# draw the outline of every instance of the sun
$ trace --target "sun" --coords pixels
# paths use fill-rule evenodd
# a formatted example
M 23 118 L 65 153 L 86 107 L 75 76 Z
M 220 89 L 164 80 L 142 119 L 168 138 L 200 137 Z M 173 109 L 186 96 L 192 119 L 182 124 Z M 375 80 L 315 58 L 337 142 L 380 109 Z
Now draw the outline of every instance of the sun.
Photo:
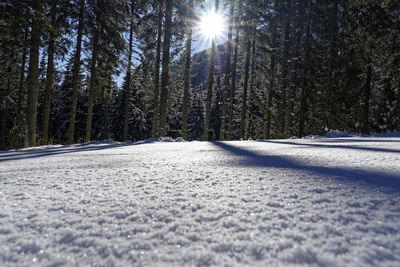
M 223 33 L 225 25 L 225 23 L 222 15 L 212 10 L 205 13 L 201 16 L 199 24 L 199 27 L 201 35 L 209 39 L 212 39 L 220 37 Z

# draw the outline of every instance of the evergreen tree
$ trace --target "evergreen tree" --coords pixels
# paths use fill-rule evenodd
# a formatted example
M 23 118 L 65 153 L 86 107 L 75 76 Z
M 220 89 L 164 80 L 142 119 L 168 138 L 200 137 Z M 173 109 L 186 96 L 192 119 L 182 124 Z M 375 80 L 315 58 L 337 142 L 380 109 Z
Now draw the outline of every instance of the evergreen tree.
M 25 146 L 36 146 L 36 118 L 37 114 L 38 92 L 38 77 L 39 73 L 38 66 L 39 62 L 40 32 L 40 19 L 42 10 L 41 1 L 35 0 L 32 4 L 32 9 L 34 13 L 32 17 L 32 28 L 30 44 L 29 68 L 28 75 L 28 93 L 26 113 L 27 115 L 27 127 L 26 142 Z
M 209 71 L 207 87 L 207 91 L 206 110 L 204 128 L 204 140 L 208 141 L 210 133 L 209 132 L 209 125 L 211 117 L 211 110 L 213 91 L 213 80 L 215 64 L 216 44 L 216 39 L 215 35 L 212 39 L 212 44 L 211 49 L 210 60 Z M 219 6 L 219 0 L 215 0 L 215 12 L 218 12 Z
M 225 73 L 223 93 L 223 104 L 222 111 L 221 126 L 219 139 L 224 141 L 226 136 L 227 138 L 229 134 L 226 134 L 226 130 L 227 114 L 230 111 L 227 111 L 228 107 L 228 93 L 229 95 L 229 100 L 234 97 L 230 93 L 230 83 L 229 83 L 231 76 L 231 63 L 232 41 L 232 36 L 234 16 L 235 3 L 231 0 L 230 3 L 228 34 L 226 58 Z
M 50 35 L 47 54 L 48 54 L 46 80 L 44 101 L 43 122 L 42 144 L 48 144 L 48 131 L 49 129 L 51 97 L 55 78 L 54 75 L 55 70 L 54 65 L 55 44 L 56 32 L 56 24 L 57 1 L 52 1 L 50 11 L 50 23 L 51 27 L 50 31 Z
M 151 1 L 111 0 L 82 0 L 66 1 L 8 0 L 2 4 L 1 22 L 2 42 L 0 49 L 0 149 L 35 146 L 38 140 L 43 144 L 54 143 L 71 143 L 94 139 L 138 140 L 158 136 L 184 137 L 190 140 L 226 140 L 254 138 L 286 138 L 293 135 L 324 134 L 332 128 L 363 133 L 394 131 L 400 129 L 400 41 L 398 34 L 400 27 L 399 6 L 396 0 L 374 1 L 324 1 L 276 0 L 222 1 L 220 9 L 230 7 L 223 12 L 228 22 L 227 42 L 218 46 L 214 38 L 209 49 L 192 54 L 199 17 L 196 13 L 204 9 L 204 1 L 180 0 Z M 219 8 L 220 1 L 214 1 L 212 6 Z M 123 76 L 122 86 L 117 85 Z
M 166 0 L 165 27 L 163 46 L 162 70 L 161 77 L 161 90 L 160 99 L 159 112 L 158 135 L 162 137 L 166 135 L 166 122 L 167 106 L 168 90 L 169 70 L 170 56 L 171 34 L 172 11 L 173 7 L 172 4 L 172 0 Z
M 181 134 L 182 138 L 186 139 L 187 137 L 187 128 L 188 112 L 190 81 L 191 58 L 192 46 L 192 24 L 191 19 L 193 12 L 193 4 L 191 0 L 187 21 L 188 25 L 186 45 L 185 58 L 185 63 L 184 86 L 184 91 L 182 113 L 182 123 Z
M 76 117 L 78 96 L 78 92 L 79 74 L 81 66 L 81 58 L 82 40 L 84 25 L 85 0 L 79 0 L 79 12 L 78 21 L 77 36 L 74 56 L 73 75 L 72 92 L 72 96 L 70 112 L 70 117 L 68 126 L 67 143 L 71 144 L 74 140 L 75 132 L 75 123 Z

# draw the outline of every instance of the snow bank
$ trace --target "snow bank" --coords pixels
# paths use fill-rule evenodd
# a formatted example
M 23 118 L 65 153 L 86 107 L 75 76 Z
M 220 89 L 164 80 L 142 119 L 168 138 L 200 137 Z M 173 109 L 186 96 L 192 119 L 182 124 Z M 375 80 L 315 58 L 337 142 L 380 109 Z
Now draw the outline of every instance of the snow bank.
M 400 137 L 400 132 L 396 132 L 378 133 L 365 134 L 359 133 L 353 133 L 341 130 L 329 130 L 324 137 L 327 138 L 331 138 L 350 137 L 370 137 L 368 136 L 375 137 Z M 310 134 L 302 138 L 305 139 L 315 139 L 322 138 L 322 136 Z M 289 139 L 295 139 L 298 137 L 292 137 Z
M 164 142 L 186 142 L 186 140 L 181 137 L 174 139 L 170 137 L 159 137 L 157 138 L 149 138 L 142 141 L 138 141 L 134 143 L 136 144 L 153 143 L 159 142 L 163 143 Z
M 350 137 L 359 136 L 359 134 L 350 133 L 346 131 L 338 130 L 331 130 L 324 136 L 327 138 L 331 138 L 346 137 Z

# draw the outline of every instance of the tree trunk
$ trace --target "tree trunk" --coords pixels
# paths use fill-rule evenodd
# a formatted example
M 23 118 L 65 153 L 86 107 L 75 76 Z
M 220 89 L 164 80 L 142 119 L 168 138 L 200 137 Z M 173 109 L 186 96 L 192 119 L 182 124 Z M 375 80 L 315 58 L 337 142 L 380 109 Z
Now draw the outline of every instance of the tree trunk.
M 86 128 L 85 141 L 90 141 L 91 139 L 92 120 L 93 114 L 93 106 L 94 98 L 96 90 L 97 76 L 97 61 L 99 49 L 99 41 L 100 29 L 95 26 L 94 34 L 93 39 L 93 43 L 92 54 L 90 72 L 89 93 L 88 108 L 87 117 Z
M 23 48 L 22 49 L 21 69 L 20 75 L 19 86 L 18 98 L 17 111 L 18 116 L 22 110 L 23 110 L 22 105 L 24 94 L 25 71 L 26 63 L 27 48 L 26 45 L 28 38 L 28 28 L 25 29 Z
M 109 127 L 111 108 L 112 88 L 112 70 L 110 70 L 110 71 L 108 74 L 108 84 L 107 89 L 108 89 L 103 98 L 104 98 L 105 106 L 104 125 L 102 135 L 102 139 L 104 140 L 109 139 Z
M 234 97 L 236 88 L 236 84 L 237 64 L 238 57 L 239 37 L 239 28 L 236 24 L 235 26 L 236 30 L 236 35 L 234 48 L 234 52 L 232 68 L 232 78 L 230 86 L 229 95 L 229 100 L 228 121 L 228 127 L 227 140 L 232 140 L 233 117 Z
M 79 79 L 80 69 L 81 62 L 80 57 L 82 45 L 82 39 L 84 24 L 84 20 L 85 0 L 80 0 L 80 8 L 78 28 L 77 36 L 77 40 L 74 58 L 73 73 L 72 97 L 71 102 L 70 118 L 69 121 L 68 132 L 67 143 L 72 144 L 74 140 L 75 123 L 77 106 L 78 94 Z
M 362 130 L 363 128 L 363 133 L 368 134 L 369 134 L 369 111 L 371 92 L 371 85 L 372 68 L 370 63 L 369 62 L 367 69 L 366 84 L 365 82 L 364 89 L 364 99 L 363 116 L 363 120 L 362 118 L 363 125 Z
M 45 93 L 44 106 L 43 129 L 43 135 L 42 144 L 47 145 L 48 143 L 48 132 L 49 128 L 50 110 L 50 105 L 52 92 L 54 81 L 54 64 L 55 42 L 55 31 L 57 0 L 53 0 L 52 3 L 50 13 L 51 26 L 49 43 L 48 48 L 48 60 L 47 67 L 46 82 Z
M 234 1 L 231 0 L 230 3 L 229 24 L 228 33 L 227 49 L 226 56 L 227 54 L 226 61 L 225 74 L 224 81 L 223 98 L 223 102 L 221 122 L 220 135 L 219 139 L 223 141 L 224 139 L 225 141 L 226 131 L 227 111 L 228 101 L 228 97 L 230 86 L 229 82 L 231 73 L 231 62 L 232 40 L 233 23 L 234 15 Z
M 207 93 L 206 106 L 206 110 L 204 126 L 204 135 L 203 139 L 206 141 L 209 141 L 209 125 L 211 117 L 211 108 L 213 85 L 213 80 L 215 65 L 216 43 L 216 37 L 214 36 L 212 40 L 212 44 L 210 58 L 209 73 L 208 80 Z M 215 12 L 217 12 L 218 11 L 219 1 L 217 0 L 215 2 Z
M 157 125 L 159 118 L 158 109 L 159 111 L 159 90 L 160 70 L 161 48 L 162 28 L 163 8 L 163 4 L 161 0 L 159 4 L 158 23 L 157 41 L 156 54 L 155 70 L 154 75 L 154 94 L 153 105 L 154 105 L 153 109 L 152 132 L 152 137 L 156 137 L 158 134 L 158 129 Z
M 130 111 L 129 107 L 131 95 L 131 71 L 132 59 L 132 55 L 133 47 L 132 49 L 133 39 L 133 14 L 131 14 L 130 21 L 129 41 L 128 54 L 128 63 L 127 67 L 126 74 L 124 101 L 124 120 L 123 137 L 123 141 L 127 141 L 128 137 L 128 133 L 129 117 Z M 131 12 L 133 12 L 133 2 L 132 0 L 131 7 Z
M 298 136 L 303 138 L 305 130 L 305 123 L 307 108 L 306 102 L 308 87 L 307 89 L 308 83 L 307 81 L 309 77 L 310 52 L 311 48 L 310 46 L 311 30 L 311 1 L 309 0 L 308 3 L 308 11 L 306 29 L 306 37 L 304 47 L 305 54 L 304 55 L 304 71 L 302 79 L 301 94 L 300 102 L 299 119 L 299 123 Z
M 161 75 L 161 95 L 159 109 L 159 125 L 158 123 L 159 128 L 158 135 L 162 137 L 162 136 L 166 136 L 167 111 L 168 92 L 169 70 L 170 53 L 171 37 L 172 12 L 172 0 L 166 0 L 166 10 L 164 39 L 163 48 L 162 72 Z
M 207 90 L 206 107 L 206 111 L 204 127 L 204 140 L 207 141 L 209 140 L 209 124 L 211 116 L 211 105 L 212 99 L 213 79 L 215 66 L 214 64 L 215 58 L 215 54 L 216 46 L 215 39 L 212 39 L 212 44 L 210 58 L 209 73 Z
M 5 109 L 0 109 L 1 113 L 0 120 L 1 129 L 0 130 L 0 150 L 3 150 L 7 149 L 6 139 L 8 130 L 7 119 L 8 121 L 7 115 L 8 111 L 4 108 Z M 10 83 L 8 79 L 8 83 L 10 86 Z M 1 96 L 2 98 L 4 97 L 2 96 Z M 9 90 L 9 85 L 8 88 Z M 3 91 L 2 89 L 1 91 Z M 6 91 L 5 93 L 7 93 Z
M 284 133 L 286 137 L 293 134 L 292 128 L 293 122 L 293 114 L 296 95 L 296 91 L 299 86 L 299 77 L 298 73 L 299 67 L 300 49 L 299 49 L 301 42 L 302 30 L 301 28 L 296 30 L 296 44 L 294 47 L 294 60 L 293 69 L 291 75 L 292 83 L 290 87 L 290 93 L 288 101 L 288 106 L 286 110 L 285 123 L 285 128 Z M 302 8 L 302 2 L 297 2 L 297 14 L 295 15 L 296 19 L 294 25 L 301 25 L 301 21 L 302 17 L 301 18 L 302 11 L 301 6 Z
M 251 46 L 251 41 L 249 36 L 247 36 L 246 47 L 245 63 L 244 70 L 245 71 L 244 78 L 243 92 L 242 101 L 242 107 L 241 114 L 240 127 L 239 136 L 240 140 L 245 138 L 244 134 L 245 128 L 245 122 L 247 111 L 247 99 L 248 91 L 249 71 L 250 62 Z
M 254 91 L 255 70 L 255 66 L 256 46 L 256 28 L 254 28 L 254 39 L 252 43 L 251 62 L 250 72 L 249 76 L 250 82 L 249 80 L 250 85 L 248 107 L 247 118 L 246 135 L 246 139 L 249 139 L 251 136 L 251 130 L 253 126 L 253 112 L 252 114 L 253 109 L 255 92 Z
M 337 21 L 338 1 L 336 0 L 332 3 L 331 16 L 330 42 L 329 45 L 329 59 L 328 80 L 326 98 L 325 105 L 326 111 L 325 109 L 326 119 L 326 125 L 328 129 L 336 129 L 336 125 L 334 123 L 333 115 L 332 99 L 334 91 L 334 83 L 335 81 L 333 75 L 333 71 L 335 66 L 336 52 L 336 41 L 337 25 Z
M 270 139 L 271 124 L 272 102 L 272 94 L 274 86 L 275 72 L 276 55 L 275 54 L 276 45 L 277 29 L 277 25 L 276 21 L 273 21 L 273 27 L 272 38 L 271 47 L 272 51 L 271 52 L 270 73 L 270 82 L 268 90 L 268 95 L 266 115 L 266 125 L 264 135 L 264 139 Z
M 28 80 L 28 95 L 26 112 L 27 118 L 27 147 L 36 146 L 36 125 L 37 113 L 38 91 L 38 76 L 39 72 L 38 68 L 39 60 L 40 34 L 40 29 L 39 14 L 37 14 L 41 12 L 41 0 L 34 0 L 32 6 L 35 13 L 32 18 L 32 27 L 30 47 L 29 65 Z
M 6 104 L 1 106 L 0 107 L 1 114 L 0 119 L 0 123 L 1 127 L 0 132 L 0 150 L 6 149 L 7 147 L 7 140 L 6 142 L 8 130 L 8 113 L 9 109 Z M 7 84 L 4 89 L 2 87 L 0 90 L 0 101 L 3 103 L 8 103 L 7 98 L 9 97 L 11 90 L 11 79 L 10 75 L 12 72 L 12 61 L 11 61 L 8 67 L 4 68 L 9 75 L 6 76 L 6 84 Z M 14 57 L 14 50 L 11 50 L 9 59 L 13 59 Z
M 288 61 L 289 57 L 290 41 L 290 29 L 291 13 L 290 15 L 291 9 L 291 2 L 292 1 L 288 0 L 286 5 L 287 9 L 286 14 L 284 30 L 284 42 L 283 46 L 282 69 L 282 82 L 279 109 L 278 123 L 279 127 L 278 131 L 281 138 L 287 137 L 285 131 L 285 113 L 287 106 L 287 99 L 286 99 L 288 83 L 288 73 L 289 65 Z
M 184 91 L 183 102 L 182 121 L 181 135 L 185 140 L 187 137 L 187 130 L 188 110 L 189 98 L 190 78 L 191 56 L 192 31 L 192 25 L 190 25 L 186 44 L 186 62 L 184 78 Z

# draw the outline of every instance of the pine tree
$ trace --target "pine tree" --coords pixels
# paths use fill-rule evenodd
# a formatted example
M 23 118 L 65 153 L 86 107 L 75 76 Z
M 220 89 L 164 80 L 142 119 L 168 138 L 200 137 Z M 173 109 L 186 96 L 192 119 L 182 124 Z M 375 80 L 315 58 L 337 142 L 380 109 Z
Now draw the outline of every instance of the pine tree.
M 86 126 L 85 141 L 91 141 L 92 122 L 93 112 L 93 104 L 95 96 L 97 84 L 97 64 L 99 49 L 99 43 L 101 27 L 98 22 L 99 12 L 99 5 L 97 1 L 94 7 L 94 19 L 92 43 L 91 60 L 90 73 L 89 96 L 88 108 L 87 115 Z
M 256 30 L 254 27 L 253 32 L 253 36 L 254 40 L 252 41 L 251 50 L 251 64 L 249 72 L 249 80 L 250 88 L 249 93 L 248 110 L 247 117 L 246 132 L 246 136 L 245 140 L 251 138 L 252 134 L 252 130 L 254 126 L 254 122 L 256 114 L 255 115 L 255 111 L 257 108 L 255 106 L 255 97 L 256 99 L 254 87 L 256 72 L 255 74 L 256 56 Z
M 26 145 L 34 146 L 37 140 L 44 144 L 55 142 L 70 143 L 93 139 L 139 140 L 154 136 L 182 136 L 190 140 L 198 139 L 209 140 L 213 139 L 228 140 L 239 138 L 284 138 L 295 134 L 300 137 L 310 133 L 324 135 L 330 128 L 364 133 L 394 131 L 400 128 L 400 69 L 399 8 L 397 0 L 373 1 L 292 1 L 225 1 L 224 6 L 229 6 L 228 42 L 217 47 L 214 39 L 210 49 L 192 55 L 192 33 L 195 37 L 196 4 L 202 5 L 205 1 L 162 1 L 92 0 L 62 1 L 10 0 L 3 3 L 1 16 L 2 42 L 0 49 L 0 149 L 23 147 L 26 137 Z M 117 88 L 116 79 L 120 79 L 122 71 L 125 78 L 121 88 Z M 215 1 L 217 8 L 220 1 Z
M 41 14 L 41 1 L 37 0 L 34 0 L 32 4 L 32 8 L 35 13 L 32 18 L 32 28 L 30 46 L 29 66 L 28 77 L 28 95 L 26 112 L 27 116 L 27 132 L 26 137 L 27 137 L 25 146 L 29 147 L 36 146 L 36 118 L 37 114 L 38 92 L 38 76 L 39 72 L 38 67 L 39 62 L 40 32 L 40 22 L 39 22 Z
M 234 16 L 234 12 L 235 6 L 234 1 L 230 1 L 229 21 L 228 32 L 228 36 L 226 52 L 226 56 L 225 75 L 223 89 L 223 102 L 221 122 L 221 126 L 219 139 L 223 141 L 227 135 L 226 132 L 227 113 L 230 113 L 227 111 L 228 107 L 228 97 L 230 98 L 234 96 L 229 95 L 230 91 L 230 83 L 229 83 L 231 76 L 231 63 L 232 41 L 232 36 Z
M 205 108 L 204 110 L 203 94 L 203 90 L 202 86 L 198 86 L 200 87 L 193 88 L 193 92 L 191 94 L 193 97 L 190 106 L 188 114 L 188 133 L 187 140 L 198 140 L 203 137 L 204 131 L 204 114 Z
M 156 137 L 157 136 L 159 116 L 158 112 L 160 100 L 159 99 L 159 89 L 160 71 L 161 51 L 161 47 L 162 29 L 163 7 L 163 1 L 160 1 L 159 5 L 158 16 L 157 14 L 158 19 L 157 26 L 157 37 L 156 58 L 155 62 L 154 81 L 154 90 L 153 107 L 152 130 L 152 137 Z
M 85 0 L 80 0 L 79 5 L 79 14 L 78 21 L 77 38 L 74 56 L 73 74 L 72 93 L 72 98 L 70 112 L 70 117 L 69 121 L 67 143 L 69 144 L 73 143 L 74 139 L 75 129 L 75 124 L 77 108 L 78 95 L 79 75 L 80 70 L 81 66 L 81 60 L 82 38 L 84 26 L 84 18 L 85 4 Z
M 285 8 L 283 11 L 284 13 L 284 32 L 283 49 L 282 62 L 281 64 L 282 68 L 281 81 L 282 79 L 280 94 L 279 110 L 278 123 L 279 127 L 278 132 L 279 137 L 287 137 L 287 128 L 285 132 L 286 118 L 287 112 L 284 112 L 287 108 L 288 77 L 289 73 L 289 65 L 290 35 L 291 13 L 291 0 L 287 0 Z
M 287 82 L 289 93 L 285 117 L 285 121 L 284 136 L 288 137 L 294 133 L 293 129 L 295 124 L 294 119 L 294 110 L 296 102 L 297 97 L 297 93 L 299 86 L 299 74 L 298 74 L 300 67 L 300 51 L 302 31 L 302 27 L 301 23 L 302 19 L 302 9 L 301 11 L 302 3 L 298 1 L 293 12 L 295 17 L 294 19 L 293 40 L 291 47 L 292 55 L 291 60 L 292 64 L 290 66 L 290 74 L 288 78 L 288 84 Z
M 162 137 L 166 135 L 166 124 L 167 104 L 168 92 L 169 68 L 170 55 L 171 33 L 172 11 L 172 0 L 166 0 L 165 25 L 165 29 L 164 36 L 162 65 L 161 82 L 161 90 L 159 112 L 159 120 L 158 129 L 159 127 L 158 135 Z
M 50 16 L 51 26 L 50 33 L 50 37 L 48 45 L 48 50 L 47 55 L 48 53 L 47 67 L 46 82 L 44 102 L 43 130 L 42 144 L 48 144 L 48 135 L 50 115 L 50 103 L 53 86 L 55 77 L 54 76 L 54 65 L 55 43 L 56 20 L 57 4 L 57 0 L 53 0 L 51 5 Z
M 132 58 L 133 46 L 132 48 L 133 42 L 133 29 L 134 25 L 133 16 L 133 6 L 134 4 L 132 0 L 131 5 L 130 23 L 129 30 L 129 35 L 128 56 L 128 62 L 126 72 L 126 82 L 124 88 L 124 97 L 125 95 L 124 102 L 124 124 L 123 137 L 123 141 L 126 141 L 128 137 L 128 129 L 130 110 L 129 106 L 129 102 L 131 95 L 131 87 L 130 89 L 131 81 L 131 72 Z
M 250 64 L 251 50 L 251 42 L 250 35 L 249 33 L 246 37 L 246 50 L 245 54 L 244 73 L 243 94 L 242 98 L 241 113 L 240 125 L 239 138 L 244 140 L 245 136 L 246 116 L 248 111 L 247 110 L 247 102 L 248 92 Z
M 212 39 L 212 44 L 211 49 L 210 60 L 209 71 L 207 87 L 206 111 L 204 127 L 204 139 L 205 141 L 209 141 L 209 127 L 211 116 L 211 110 L 213 90 L 213 82 L 215 64 L 216 44 L 216 39 L 215 35 Z M 215 12 L 217 12 L 219 8 L 219 0 L 215 0 Z
M 227 130 L 228 131 L 227 136 L 227 140 L 232 140 L 233 134 L 234 105 L 235 99 L 236 86 L 237 66 L 238 59 L 239 39 L 239 23 L 238 16 L 236 16 L 235 19 L 236 23 L 235 24 L 235 28 L 236 32 L 235 35 L 234 52 L 232 66 L 232 79 L 230 84 L 229 97 L 228 121 Z
M 304 136 L 305 130 L 305 124 L 307 108 L 307 101 L 309 81 L 308 82 L 309 76 L 310 52 L 311 46 L 310 48 L 311 30 L 311 10 L 312 4 L 310 0 L 307 3 L 307 10 L 306 8 L 307 16 L 305 37 L 304 52 L 304 66 L 302 79 L 301 86 L 301 93 L 300 104 L 299 113 L 300 111 L 299 117 L 298 136 Z
M 265 114 L 266 112 L 266 124 L 263 135 L 265 140 L 270 138 L 271 130 L 271 118 L 273 98 L 273 92 L 275 84 L 274 85 L 275 80 L 276 50 L 275 52 L 276 47 L 277 31 L 277 24 L 274 18 L 271 23 L 272 25 L 272 36 L 270 58 L 269 79 L 268 91 L 267 98 L 267 104 Z
M 192 37 L 192 24 L 190 21 L 190 16 L 188 18 L 188 30 L 186 44 L 185 61 L 184 86 L 183 106 L 182 109 L 182 123 L 181 134 L 182 138 L 187 139 L 187 128 L 188 112 L 190 84 L 190 71 L 191 67 Z M 190 11 L 190 15 L 192 15 L 193 13 L 193 2 L 189 5 L 191 5 L 189 9 Z

